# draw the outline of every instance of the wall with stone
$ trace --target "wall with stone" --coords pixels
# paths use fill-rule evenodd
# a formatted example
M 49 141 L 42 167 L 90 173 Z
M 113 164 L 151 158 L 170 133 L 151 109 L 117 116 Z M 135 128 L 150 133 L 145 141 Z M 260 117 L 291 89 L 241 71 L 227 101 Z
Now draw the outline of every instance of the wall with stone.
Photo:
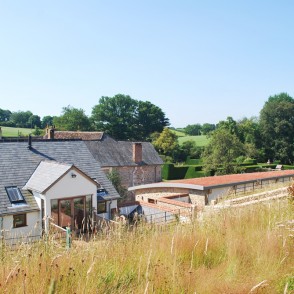
M 119 174 L 121 179 L 122 185 L 126 187 L 127 188 L 140 185 L 153 183 L 162 181 L 161 172 L 161 166 L 157 165 L 139 166 L 138 164 L 138 166 L 116 167 L 112 169 L 115 169 Z

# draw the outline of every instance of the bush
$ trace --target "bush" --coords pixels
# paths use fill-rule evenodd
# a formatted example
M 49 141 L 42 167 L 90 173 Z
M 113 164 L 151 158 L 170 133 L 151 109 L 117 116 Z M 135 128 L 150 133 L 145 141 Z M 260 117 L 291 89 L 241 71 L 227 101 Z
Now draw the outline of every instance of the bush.
M 162 169 L 162 176 L 164 180 L 171 180 L 184 179 L 202 177 L 211 175 L 202 171 L 202 166 L 179 166 L 175 167 L 174 164 L 165 164 Z
M 256 159 L 252 159 L 248 158 L 246 160 L 245 158 L 244 164 L 249 165 L 256 165 L 257 164 L 257 160 Z
M 201 165 L 202 163 L 202 159 L 193 159 L 189 157 L 188 156 L 185 163 L 188 165 Z
M 5 122 L 0 122 L 0 126 L 12 127 L 16 127 L 15 123 L 12 121 L 3 121 Z

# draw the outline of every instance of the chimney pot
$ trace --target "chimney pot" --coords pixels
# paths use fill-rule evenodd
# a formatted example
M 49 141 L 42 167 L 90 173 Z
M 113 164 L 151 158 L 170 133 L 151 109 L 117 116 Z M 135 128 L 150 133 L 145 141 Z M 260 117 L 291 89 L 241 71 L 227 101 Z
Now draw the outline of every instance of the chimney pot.
M 28 148 L 31 149 L 32 149 L 32 138 L 30 134 L 28 137 Z
M 55 127 L 54 126 L 50 128 L 49 127 L 48 135 L 48 139 L 53 140 L 54 140 L 54 135 Z

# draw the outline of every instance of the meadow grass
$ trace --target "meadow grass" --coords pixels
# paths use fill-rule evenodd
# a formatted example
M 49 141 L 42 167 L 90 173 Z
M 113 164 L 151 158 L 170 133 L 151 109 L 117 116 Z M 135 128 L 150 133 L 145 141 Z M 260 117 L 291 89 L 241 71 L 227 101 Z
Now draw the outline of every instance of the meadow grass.
M 206 135 L 192 136 L 187 135 L 183 132 L 178 130 L 171 129 L 172 132 L 178 136 L 178 141 L 180 145 L 184 143 L 182 142 L 189 141 L 194 141 L 198 147 L 205 147 L 209 142 L 209 140 Z
M 182 142 L 189 141 L 194 141 L 198 147 L 205 147 L 209 142 L 209 140 L 206 135 L 202 135 L 198 136 L 183 136 L 178 138 L 179 143 L 180 145 L 184 143 Z
M 171 226 L 157 226 L 139 225 L 130 232 L 123 227 L 97 236 L 91 242 L 74 241 L 71 249 L 67 250 L 53 241 L 41 242 L 24 245 L 12 251 L 5 247 L 2 248 L 0 274 L 0 293 L 172 293 L 248 293 L 255 286 L 262 282 L 255 293 L 283 293 L 286 287 L 289 294 L 294 290 L 293 265 L 293 223 L 288 222 L 293 218 L 293 203 L 283 200 L 244 208 L 222 211 L 207 218 L 203 221 L 196 221 L 191 224 L 179 224 Z
M 1 126 L 2 132 L 2 136 L 5 137 L 11 137 L 26 136 L 30 134 L 34 131 L 34 129 L 24 128 L 19 128 L 7 127 Z

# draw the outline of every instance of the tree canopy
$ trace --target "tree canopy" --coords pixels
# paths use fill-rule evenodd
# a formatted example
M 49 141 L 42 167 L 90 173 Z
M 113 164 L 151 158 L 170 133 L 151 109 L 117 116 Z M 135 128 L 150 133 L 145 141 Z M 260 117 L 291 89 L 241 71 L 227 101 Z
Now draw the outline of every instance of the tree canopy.
M 236 158 L 244 154 L 244 145 L 240 141 L 236 135 L 231 133 L 228 129 L 221 128 L 213 132 L 211 139 L 209 143 L 206 147 L 204 151 L 202 156 L 205 166 L 205 171 L 208 172 L 213 171 L 219 174 L 229 174 L 233 173 L 238 172 L 238 163 L 236 162 Z
M 113 97 L 102 96 L 99 100 L 99 104 L 95 105 L 92 110 L 92 114 L 91 118 L 94 122 L 96 129 L 107 132 L 116 139 L 123 140 L 148 140 L 153 132 L 161 132 L 164 127 L 168 125 L 168 120 L 161 109 L 148 101 L 145 102 L 136 100 L 127 95 L 118 94 Z
M 284 163 L 293 163 L 294 159 L 294 150 L 293 146 L 294 140 L 294 99 L 286 93 L 282 93 L 270 97 L 263 107 L 260 113 L 260 127 L 263 145 L 265 150 L 265 152 L 269 159 L 274 160 L 279 160 Z
M 12 111 L 1 109 L 0 107 L 0 122 L 5 122 L 10 120 L 11 112 Z
M 154 141 L 152 142 L 154 146 L 159 153 L 164 155 L 173 157 L 175 152 L 177 152 L 179 148 L 177 137 L 173 132 L 166 127 L 160 134 L 161 135 L 156 136 Z
M 62 115 L 58 117 L 54 117 L 53 119 L 53 123 L 56 127 L 56 128 L 60 130 L 81 131 L 87 131 L 91 130 L 91 124 L 89 119 L 86 115 L 83 109 L 81 109 L 75 108 L 71 106 L 68 106 L 63 108 Z
M 19 111 L 15 112 L 12 112 L 10 118 L 10 120 L 14 123 L 16 127 L 25 127 L 29 128 L 31 127 L 31 123 L 29 121 L 30 117 L 34 114 L 30 111 Z
M 191 125 L 187 125 L 184 129 L 185 133 L 192 136 L 196 135 L 200 135 L 201 133 L 202 128 L 201 124 L 195 124 Z

